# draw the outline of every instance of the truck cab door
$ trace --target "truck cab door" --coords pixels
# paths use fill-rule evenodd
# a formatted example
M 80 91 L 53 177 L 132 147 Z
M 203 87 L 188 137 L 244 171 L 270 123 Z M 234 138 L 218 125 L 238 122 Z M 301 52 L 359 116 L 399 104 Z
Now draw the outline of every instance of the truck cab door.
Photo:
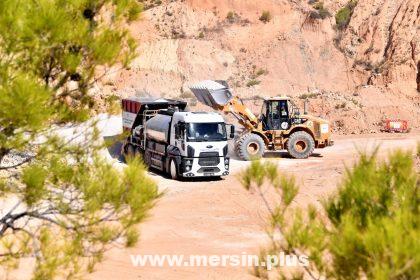
M 181 152 L 181 153 L 185 151 L 185 141 L 186 139 L 185 134 L 186 130 L 185 132 L 186 127 L 184 122 L 178 122 L 178 123 L 174 125 L 174 146 L 178 148 Z

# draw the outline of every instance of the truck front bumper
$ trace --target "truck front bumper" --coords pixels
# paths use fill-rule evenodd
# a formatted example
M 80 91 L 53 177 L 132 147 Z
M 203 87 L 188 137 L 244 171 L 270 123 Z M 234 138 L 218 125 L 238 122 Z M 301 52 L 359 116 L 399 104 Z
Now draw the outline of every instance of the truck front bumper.
M 182 159 L 182 163 L 180 172 L 180 176 L 189 178 L 190 177 L 214 177 L 227 176 L 229 173 L 229 169 L 230 159 L 227 157 L 219 157 L 219 163 L 212 165 L 206 165 L 204 166 L 199 164 L 199 158 L 186 158 Z

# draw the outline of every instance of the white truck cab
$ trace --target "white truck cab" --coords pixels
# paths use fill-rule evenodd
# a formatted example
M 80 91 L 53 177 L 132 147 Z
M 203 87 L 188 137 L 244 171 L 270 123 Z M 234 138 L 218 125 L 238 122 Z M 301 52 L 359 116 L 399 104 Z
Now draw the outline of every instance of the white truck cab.
M 184 177 L 207 176 L 223 176 L 229 174 L 228 139 L 231 135 L 228 134 L 224 119 L 218 113 L 198 112 L 175 112 L 173 116 L 171 130 L 176 131 L 170 135 L 170 144 L 178 149 L 182 161 L 180 166 L 179 175 Z

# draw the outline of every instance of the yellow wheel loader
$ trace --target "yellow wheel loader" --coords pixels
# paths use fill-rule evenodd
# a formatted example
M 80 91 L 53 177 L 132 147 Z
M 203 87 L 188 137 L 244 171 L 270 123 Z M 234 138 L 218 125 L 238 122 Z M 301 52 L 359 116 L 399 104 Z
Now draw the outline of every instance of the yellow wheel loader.
M 216 81 L 206 80 L 190 87 L 198 101 L 218 111 L 233 115 L 244 128 L 243 132 L 237 139 L 235 143 L 235 149 L 238 156 L 243 160 L 251 160 L 261 158 L 266 151 L 277 151 L 286 149 L 291 157 L 301 159 L 308 158 L 313 152 L 315 148 L 322 148 L 333 145 L 331 138 L 329 122 L 327 120 L 309 115 L 307 113 L 301 114 L 299 110 L 289 97 L 283 96 L 264 99 L 262 108 L 259 116 L 254 115 L 249 108 L 245 106 L 241 99 L 233 95 L 229 87 L 225 81 Z

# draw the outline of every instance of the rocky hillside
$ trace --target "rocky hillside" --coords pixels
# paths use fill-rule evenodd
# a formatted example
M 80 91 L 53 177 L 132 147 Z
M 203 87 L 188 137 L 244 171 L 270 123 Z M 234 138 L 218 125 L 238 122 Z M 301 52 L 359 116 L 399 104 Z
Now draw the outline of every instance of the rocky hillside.
M 327 0 L 321 1 L 276 0 L 194 0 L 158 1 L 148 5 L 142 19 L 130 26 L 132 34 L 139 43 L 139 56 L 133 63 L 131 69 L 117 74 L 110 74 L 105 82 L 105 94 L 113 93 L 124 96 L 136 94 L 187 98 L 195 105 L 187 86 L 202 79 L 225 79 L 240 97 L 260 97 L 286 94 L 294 97 L 298 104 L 302 106 L 304 98 L 309 98 L 312 112 L 330 119 L 336 131 L 342 133 L 378 131 L 384 118 L 400 118 L 409 120 L 411 127 L 420 127 L 420 2 L 416 0 Z M 198 104 L 197 109 L 204 109 Z

